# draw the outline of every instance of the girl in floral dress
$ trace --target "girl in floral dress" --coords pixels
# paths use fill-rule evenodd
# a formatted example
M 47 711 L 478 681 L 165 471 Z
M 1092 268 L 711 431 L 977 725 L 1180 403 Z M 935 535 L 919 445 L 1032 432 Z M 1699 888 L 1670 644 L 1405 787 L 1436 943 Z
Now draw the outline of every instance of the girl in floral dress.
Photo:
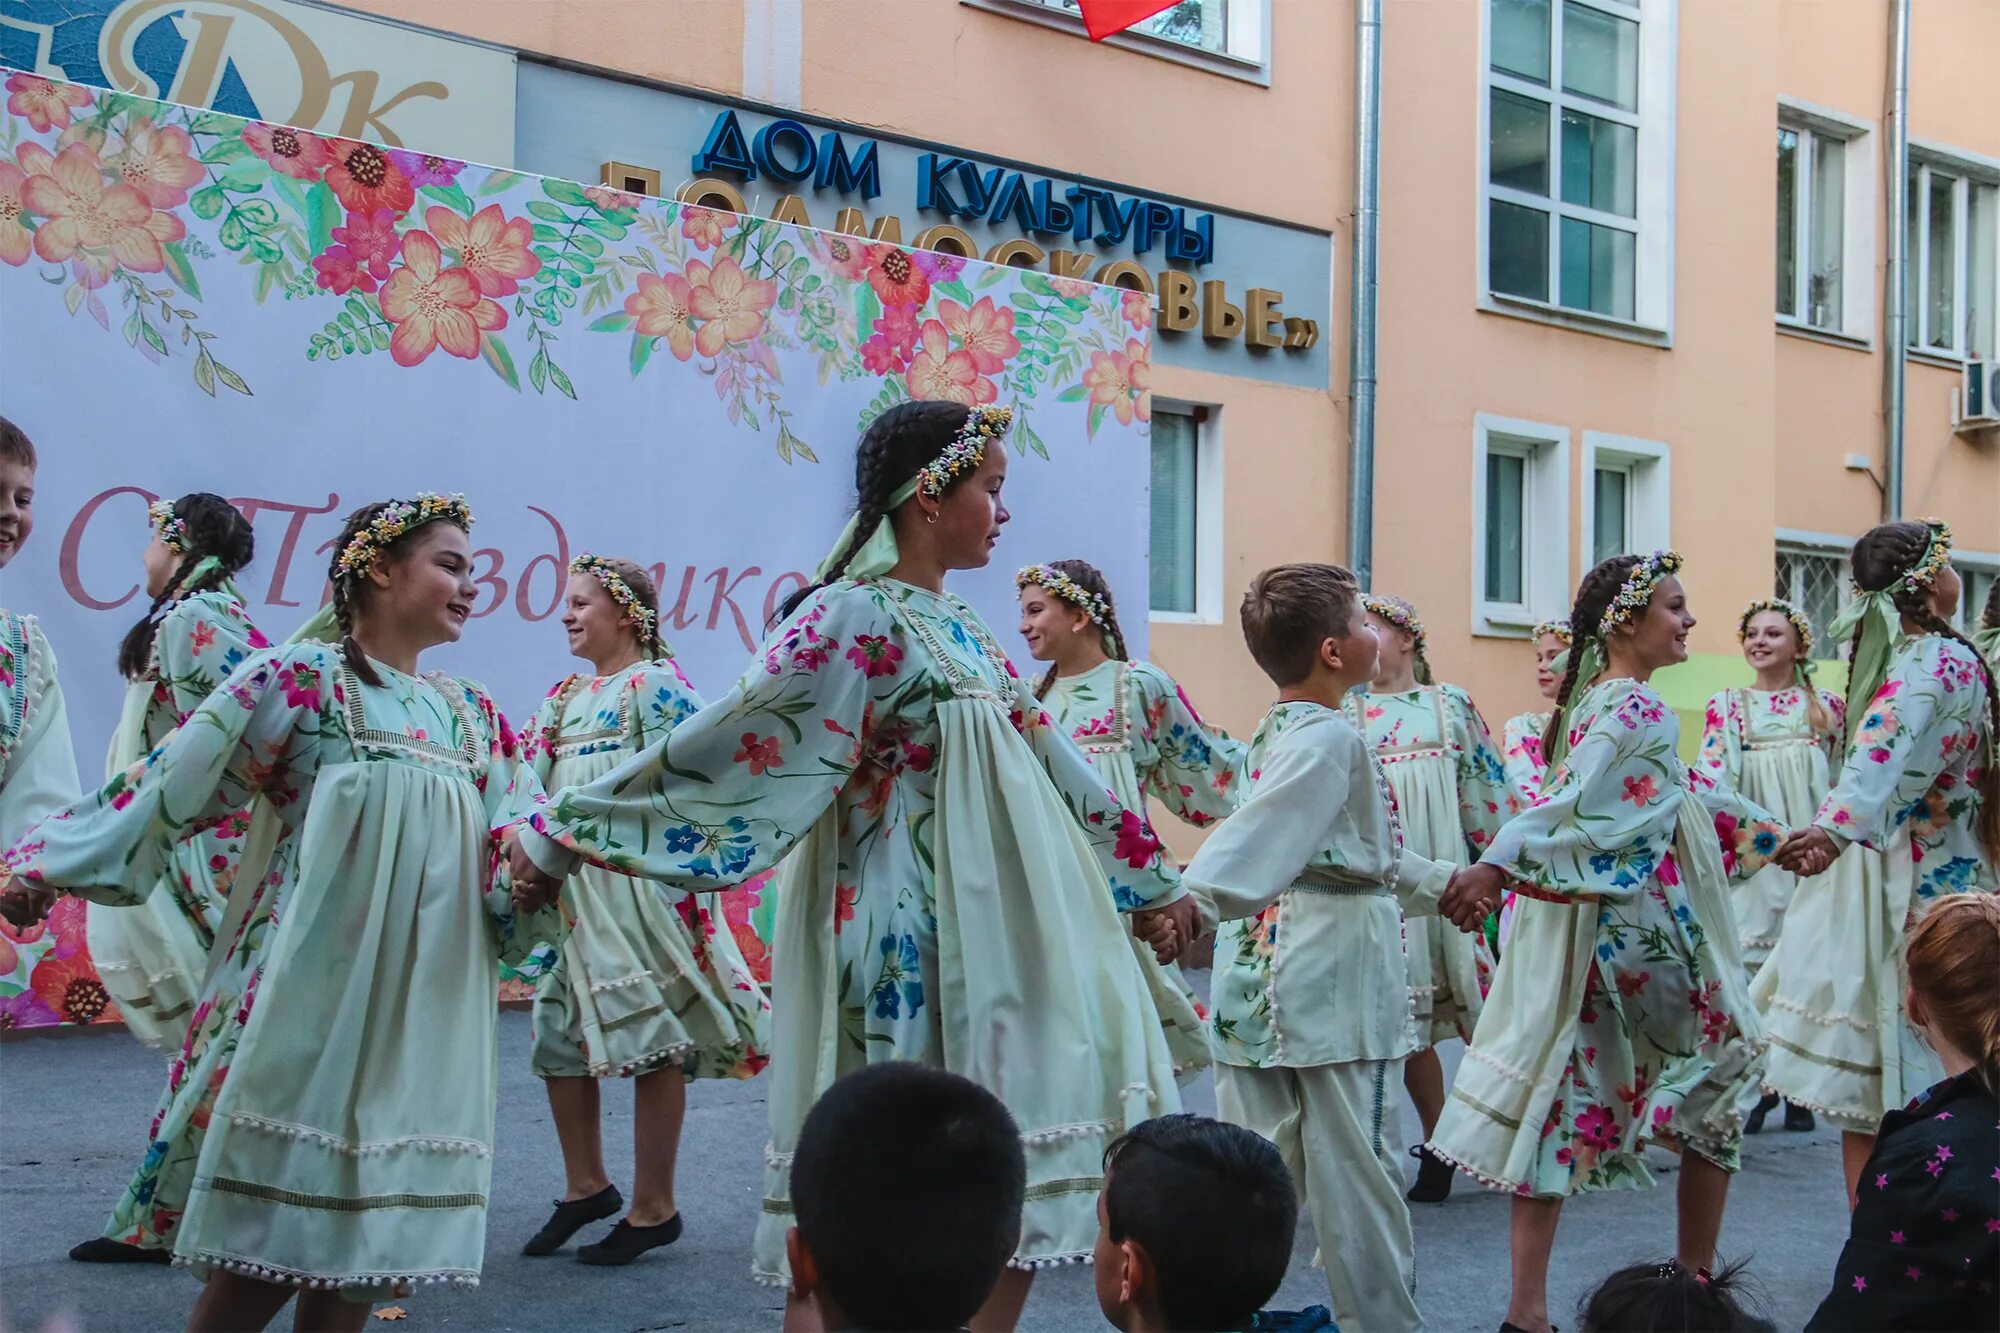
M 674 1173 L 690 1078 L 752 1076 L 765 1064 L 769 1005 L 729 931 L 691 894 L 585 865 L 565 884 L 564 907 L 573 924 L 556 963 L 540 980 L 534 1011 L 533 1068 L 545 1081 L 569 1187 L 550 1220 L 523 1249 L 529 1255 L 551 1254 L 583 1225 L 617 1213 L 625 1201 L 606 1175 L 599 1135 L 599 1078 L 633 1079 L 635 1170 L 632 1208 L 604 1240 L 578 1250 L 582 1262 L 616 1266 L 678 1238 L 682 1225 L 674 1201 Z M 618 767 L 700 710 L 702 703 L 659 635 L 657 591 L 650 577 L 632 561 L 583 555 L 571 562 L 562 618 L 571 651 L 591 662 L 592 672 L 570 676 L 551 691 L 522 740 L 531 766 L 544 789 L 585 785 Z
M 997 1092 L 1022 1128 L 1029 1182 L 1020 1248 L 974 1327 L 1013 1328 L 1035 1267 L 1086 1261 L 1093 1250 L 1103 1149 L 1126 1125 L 1179 1107 L 1171 1058 L 1118 909 L 1172 921 L 1180 941 L 1195 937 L 1195 913 L 1140 815 L 1119 806 L 1084 757 L 1045 713 L 974 610 L 942 589 L 947 570 L 984 566 L 1005 522 L 1006 410 L 916 400 L 884 411 L 865 432 L 856 457 L 858 512 L 812 586 L 795 597 L 762 655 L 733 689 L 606 780 L 557 793 L 512 850 L 515 865 L 565 871 L 582 856 L 626 873 L 713 893 L 786 858 L 776 926 L 770 1148 L 753 1268 L 763 1281 L 784 1284 L 790 1157 L 812 1101 L 841 1074 L 875 1061 L 909 1059 L 949 1068 Z
M 1199 829 L 1227 816 L 1234 807 L 1245 751 L 1243 744 L 1204 722 L 1173 679 L 1152 663 L 1130 660 L 1108 586 L 1099 570 L 1079 559 L 1025 567 L 1015 576 L 1022 603 L 1021 632 L 1034 659 L 1051 664 L 1035 691 L 1059 728 L 1065 729 L 1125 808 L 1145 817 L 1147 796 L 1156 798 L 1181 819 Z M 1185 1078 L 1211 1063 L 1205 1023 L 1183 1029 L 1171 1016 L 1188 1008 L 1204 1013 L 1175 964 L 1158 964 L 1151 949 L 1134 939 L 1134 950 L 1144 971 L 1163 974 L 1153 982 L 1156 995 L 1165 987 L 1180 990 L 1185 1000 L 1161 1011 L 1177 1071 Z
M 1401 598 L 1366 596 L 1362 603 L 1381 648 L 1373 681 L 1344 700 L 1345 715 L 1383 761 L 1410 851 L 1429 860 L 1459 865 L 1476 860 L 1501 825 L 1522 806 L 1480 714 L 1465 690 L 1435 683 L 1424 652 L 1424 628 L 1413 607 Z M 1405 1065 L 1403 1083 L 1417 1110 L 1425 1141 L 1432 1137 L 1445 1104 L 1445 1080 L 1435 1043 L 1455 1038 L 1470 1041 L 1494 961 L 1483 934 L 1462 932 L 1435 916 L 1416 916 L 1404 923 L 1406 954 L 1418 1046 Z M 1414 1202 L 1442 1202 L 1453 1184 L 1451 1166 L 1418 1147 L 1411 1150 L 1419 1163 L 1418 1178 L 1407 1196 Z
M 2000 855 L 2000 766 L 1993 757 L 2000 712 L 1989 667 L 1950 623 L 1962 586 L 1949 561 L 1950 531 L 1932 521 L 1884 524 L 1861 537 L 1851 555 L 1857 596 L 1831 629 L 1837 635 L 1853 634 L 1849 697 L 1868 704 L 1848 710 L 1846 760 L 1810 828 L 1799 831 L 1778 856 L 1784 869 L 1809 876 L 1834 871 L 1824 882 L 1802 884 L 1786 918 L 1778 949 L 1758 977 L 1756 994 L 1773 1041 L 1766 1087 L 1813 1109 L 1843 1131 L 1843 1162 L 1851 1199 L 1882 1116 L 1942 1076 L 1935 1057 L 1908 1031 L 1900 950 L 1905 931 L 1945 895 L 1994 891 Z M 1881 851 L 1879 872 L 1849 849 L 1856 845 Z
M 333 606 L 307 630 L 338 636 L 338 646 L 309 642 L 257 652 L 160 747 L 84 801 L 43 821 L 7 853 L 0 913 L 16 923 L 38 919 L 59 891 L 126 902 L 151 889 L 184 833 L 251 807 L 251 829 L 205 983 L 153 1127 L 153 1145 L 113 1222 L 113 1237 L 165 1249 L 207 1281 L 189 1322 L 193 1331 L 263 1328 L 296 1292 L 300 1328 L 360 1330 L 372 1299 L 414 1282 L 477 1282 L 491 1174 L 498 966 L 563 928 L 552 903 L 557 885 L 537 876 L 517 879 L 512 896 L 487 891 L 498 830 L 521 818 L 540 793 L 509 728 L 479 686 L 415 670 L 421 651 L 458 638 L 475 598 L 464 501 L 425 495 L 358 510 L 335 545 Z
M 1708 700 L 1698 763 L 1718 785 L 1738 789 L 1792 828 L 1809 824 L 1829 786 L 1829 752 L 1837 750 L 1845 706 L 1838 695 L 1815 689 L 1811 681 L 1812 626 L 1800 608 L 1778 598 L 1753 602 L 1739 619 L 1738 634 L 1746 659 L 1756 673 L 1754 686 L 1721 691 Z M 1753 978 L 1774 950 L 1798 880 L 1781 866 L 1767 865 L 1735 891 L 1731 899 L 1745 964 Z M 1812 1112 L 1806 1107 L 1787 1102 L 1784 1119 L 1786 1130 L 1807 1132 L 1815 1127 Z M 1780 1098 L 1767 1093 L 1750 1113 L 1744 1132 L 1757 1133 Z
M 74 801 L 81 791 L 55 658 L 35 617 L 0 609 L 0 846 L 9 845 L 46 813 Z M 19 552 L 34 527 L 33 496 L 37 456 L 31 441 L 14 423 L 0 416 L 0 570 Z
M 107 755 L 106 779 L 122 774 L 165 740 L 254 651 L 270 645 L 251 620 L 232 576 L 251 561 L 255 546 L 250 524 L 228 500 L 210 493 L 195 493 L 149 507 L 152 539 L 144 553 L 145 587 L 153 605 L 123 638 L 117 666 L 128 682 L 123 711 Z M 124 907 L 97 901 L 88 914 L 88 942 L 97 970 L 134 1036 L 168 1055 L 178 1050 L 197 997 L 248 820 L 240 814 L 181 844 L 171 855 L 157 889 Z M 72 1256 L 85 1261 L 114 1260 L 124 1256 L 89 1241 Z
M 1539 795 L 1546 768 L 1541 741 L 1552 715 L 1549 709 L 1518 714 L 1504 723 L 1501 743 L 1503 764 L 1521 797 L 1524 807 Z M 1533 631 L 1537 689 L 1544 699 L 1555 700 L 1559 688 L 1564 654 L 1570 649 L 1572 637 L 1567 621 L 1559 620 L 1538 623 Z
M 1647 682 L 1655 670 L 1687 658 L 1686 635 L 1694 624 L 1677 576 L 1678 554 L 1607 559 L 1585 576 L 1570 619 L 1576 638 L 1545 747 L 1552 760 L 1540 802 L 1505 824 L 1477 864 L 1461 874 L 1439 909 L 1452 916 L 1463 899 L 1494 901 L 1506 883 L 1519 895 L 1512 934 L 1431 1149 L 1482 1181 L 1515 1193 L 1510 1236 L 1513 1282 L 1505 1328 L 1547 1333 L 1547 1266 L 1563 1199 L 1579 1191 L 1650 1186 L 1640 1150 L 1649 1142 L 1682 1150 L 1678 1262 L 1697 1273 L 1712 1264 L 1729 1177 L 1739 1165 L 1740 1105 L 1757 1078 L 1761 1032 L 1749 1004 L 1727 896 L 1729 875 L 1753 873 L 1776 847 L 1781 830 L 1763 813 L 1678 760 L 1676 716 Z

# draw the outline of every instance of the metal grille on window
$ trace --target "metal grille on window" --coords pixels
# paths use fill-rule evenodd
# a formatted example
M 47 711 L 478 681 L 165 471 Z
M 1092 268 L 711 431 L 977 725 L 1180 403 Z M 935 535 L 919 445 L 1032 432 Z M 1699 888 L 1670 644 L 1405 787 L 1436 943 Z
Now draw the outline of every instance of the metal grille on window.
M 1781 549 L 1777 552 L 1774 594 L 1792 601 L 1804 609 L 1813 627 L 1815 642 L 1813 657 L 1819 660 L 1833 660 L 1843 655 L 1843 648 L 1831 640 L 1827 629 L 1849 598 L 1846 554 L 1839 552 Z

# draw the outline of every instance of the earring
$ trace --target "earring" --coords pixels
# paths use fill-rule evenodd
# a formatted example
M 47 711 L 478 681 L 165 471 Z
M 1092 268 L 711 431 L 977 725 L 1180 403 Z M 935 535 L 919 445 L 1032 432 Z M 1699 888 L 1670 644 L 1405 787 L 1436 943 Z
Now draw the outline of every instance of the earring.
M 926 512 L 925 518 L 927 523 L 934 525 L 937 521 L 937 516 L 935 512 Z

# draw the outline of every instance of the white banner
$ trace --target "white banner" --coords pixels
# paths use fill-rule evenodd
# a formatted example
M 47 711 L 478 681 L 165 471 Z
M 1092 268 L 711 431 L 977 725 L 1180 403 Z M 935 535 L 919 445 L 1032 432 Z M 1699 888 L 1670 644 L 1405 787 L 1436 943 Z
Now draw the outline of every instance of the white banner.
M 534 177 L 396 156 L 362 145 L 59 83 L 15 88 L 0 137 L 0 310 L 4 310 L 4 411 L 41 450 L 36 533 L 0 584 L 6 606 L 42 616 L 59 657 L 83 773 L 95 776 L 120 704 L 114 645 L 148 604 L 139 589 L 148 500 L 208 489 L 236 500 L 254 520 L 258 558 L 239 579 L 260 627 L 280 639 L 322 603 L 330 540 L 356 505 L 425 489 L 465 492 L 475 511 L 479 603 L 464 639 L 426 664 L 483 680 L 516 718 L 573 668 L 556 612 L 567 557 L 583 550 L 632 557 L 662 574 L 665 632 L 699 689 L 718 697 L 746 665 L 771 611 L 826 551 L 851 508 L 853 443 L 876 411 L 909 395 L 1014 404 L 1018 416 L 1007 499 L 1015 515 L 991 567 L 955 582 L 1014 647 L 1016 566 L 1069 556 L 1097 562 L 1133 608 L 1124 621 L 1143 639 L 1147 533 L 1149 316 L 1114 290 Z

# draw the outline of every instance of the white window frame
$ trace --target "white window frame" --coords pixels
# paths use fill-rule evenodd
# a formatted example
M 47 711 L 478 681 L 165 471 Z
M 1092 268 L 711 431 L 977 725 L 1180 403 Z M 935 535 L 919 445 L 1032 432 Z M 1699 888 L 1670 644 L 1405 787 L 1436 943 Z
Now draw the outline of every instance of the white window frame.
M 1121 32 L 1105 39 L 1101 45 L 1127 50 L 1267 87 L 1271 84 L 1271 0 L 1228 0 L 1224 52 L 1214 52 L 1136 31 Z M 1087 32 L 1081 16 L 1047 0 L 959 0 L 964 5 L 1085 37 Z
M 1928 142 L 1911 140 L 1911 187 L 1917 208 L 1916 224 L 1908 239 L 1908 281 L 1917 294 L 1918 321 L 1905 332 L 1908 353 L 1954 367 L 1970 359 L 1965 326 L 1970 303 L 1981 301 L 1994 316 L 1996 342 L 2000 340 L 2000 205 L 1994 209 L 1995 273 L 1991 291 L 1980 293 L 1970 289 L 1971 228 L 1962 224 L 1968 219 L 1971 185 L 2000 186 L 2000 160 Z M 1928 221 L 1930 206 L 1929 178 L 1933 173 L 1954 179 L 1954 209 L 1961 223 L 1955 230 L 1953 343 L 1949 349 L 1932 346 L 1924 341 L 1923 317 L 1928 305 L 1925 286 L 1929 272 L 1930 239 Z M 2000 347 L 1986 349 L 1986 356 L 2000 356 Z
M 1951 557 L 1962 578 L 1969 569 L 1987 577 L 2000 579 L 2000 552 L 1954 550 Z M 1976 630 L 1981 607 L 1977 599 L 1968 604 L 1966 594 L 1962 592 L 1959 612 L 1955 619 L 1962 631 L 1969 635 Z
M 1548 88 L 1492 69 L 1491 0 L 1478 0 L 1480 15 L 1477 180 L 1476 305 L 1481 310 L 1659 346 L 1672 346 L 1674 330 L 1675 190 L 1678 0 L 1573 0 L 1578 4 L 1639 23 L 1638 112 L 1631 113 L 1562 91 L 1558 18 L 1564 0 L 1551 0 L 1551 76 Z M 1561 201 L 1561 111 L 1566 104 L 1595 117 L 1633 126 L 1638 131 L 1634 218 L 1629 219 Z M 1628 320 L 1560 305 L 1559 231 L 1564 216 L 1636 233 L 1634 315 Z M 1550 104 L 1550 194 L 1545 197 L 1493 185 L 1490 179 L 1490 107 L 1495 88 Z M 1494 292 L 1489 285 L 1489 218 L 1494 199 L 1549 213 L 1548 300 Z
M 1149 590 L 1148 624 L 1218 625 L 1223 623 L 1224 571 L 1224 413 L 1221 405 L 1154 396 L 1152 410 L 1155 416 L 1165 413 L 1194 416 L 1205 412 L 1205 418 L 1195 422 L 1195 609 L 1191 612 L 1151 610 Z
M 1570 431 L 1565 427 L 1481 413 L 1474 420 L 1472 547 L 1472 633 L 1478 636 L 1527 639 L 1537 622 L 1566 613 L 1570 599 L 1571 533 L 1569 483 Z M 1496 603 L 1486 599 L 1487 479 L 1489 453 L 1523 455 L 1528 461 L 1524 483 L 1523 591 L 1527 600 L 1520 603 Z
M 1820 139 L 1837 140 L 1844 145 L 1843 237 L 1841 262 L 1843 298 L 1837 326 L 1830 329 L 1812 325 L 1805 318 L 1774 314 L 1780 329 L 1813 338 L 1847 341 L 1860 348 L 1873 348 L 1875 321 L 1875 235 L 1877 219 L 1875 123 L 1794 98 L 1779 96 L 1778 127 Z M 1812 167 L 1809 138 L 1801 137 L 1802 201 L 1795 240 L 1800 256 L 1809 255 Z M 1802 284 L 1810 279 L 1802 270 Z
M 1582 435 L 1582 512 L 1578 535 L 1579 579 L 1589 566 L 1595 536 L 1596 472 L 1600 469 L 1621 471 L 1627 476 L 1627 549 L 1639 554 L 1671 547 L 1671 447 L 1665 443 L 1587 430 Z
M 1776 557 L 1781 553 L 1839 558 L 1844 568 L 1836 577 L 1835 585 L 1840 591 L 1839 607 L 1844 608 L 1852 596 L 1850 581 L 1844 569 L 1856 539 L 1847 536 L 1808 530 L 1779 528 L 1774 531 L 1773 553 L 1775 574 Z M 1840 660 L 1843 644 L 1815 645 L 1830 653 L 1828 657 L 1813 660 Z M 1796 588 L 1785 591 L 1786 598 L 1804 605 Z

